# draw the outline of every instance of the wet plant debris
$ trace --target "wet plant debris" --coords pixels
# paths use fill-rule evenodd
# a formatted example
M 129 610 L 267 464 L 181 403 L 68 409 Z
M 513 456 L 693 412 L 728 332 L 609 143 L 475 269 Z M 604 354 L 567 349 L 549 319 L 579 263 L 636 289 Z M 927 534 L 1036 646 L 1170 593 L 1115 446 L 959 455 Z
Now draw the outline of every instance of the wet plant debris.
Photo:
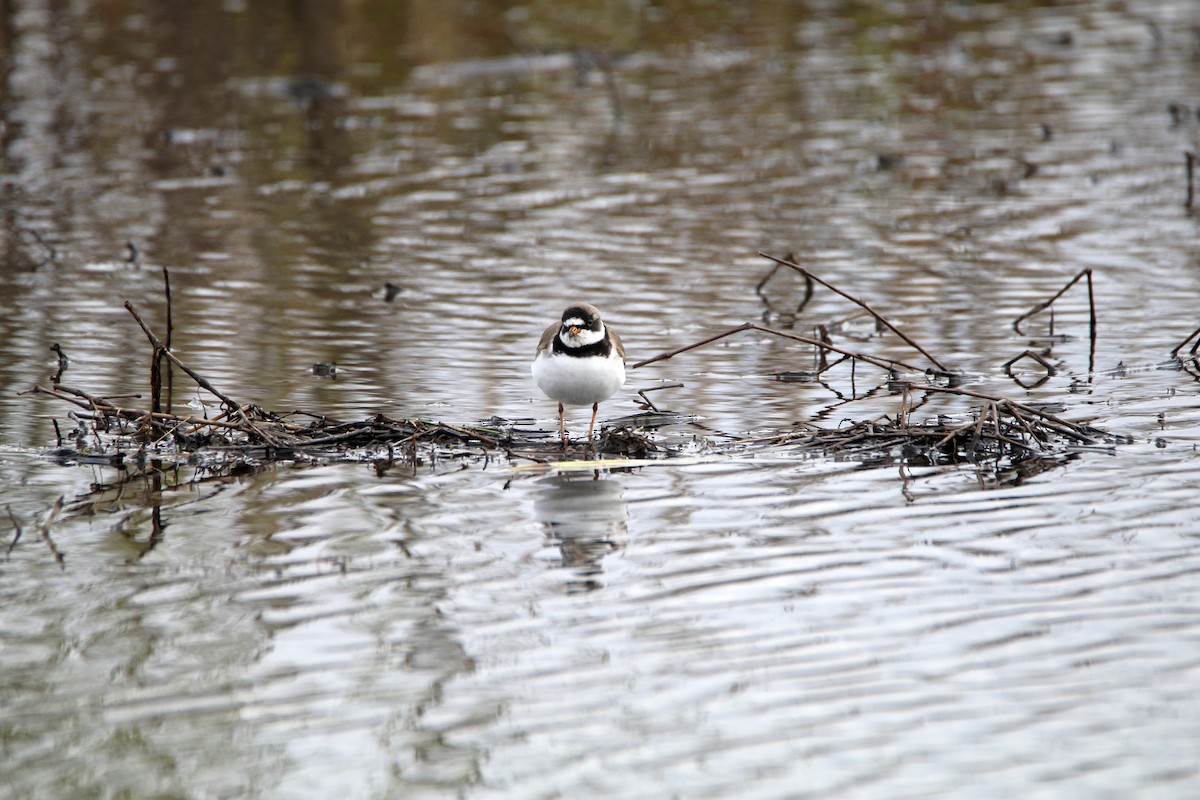
M 130 302 L 124 305 L 145 334 L 152 350 L 148 406 L 141 395 L 100 396 L 60 383 L 65 359 L 59 347 L 60 364 L 51 386 L 36 385 L 27 392 L 48 395 L 74 407 L 68 415 L 75 428 L 66 431 L 54 420 L 57 447 L 46 455 L 64 463 L 102 464 L 120 469 L 149 460 L 203 465 L 211 472 L 228 474 L 281 462 L 369 461 L 381 472 L 399 464 L 411 467 L 466 460 L 552 463 L 583 451 L 596 458 L 663 459 L 680 456 L 803 458 L 824 457 L 867 465 L 935 466 L 973 464 L 1001 477 L 1032 474 L 1054 467 L 1088 449 L 1110 448 L 1124 440 L 1097 428 L 1065 420 L 1047 408 L 962 388 L 965 378 L 941 362 L 871 306 L 809 272 L 794 261 L 763 255 L 775 263 L 756 291 L 781 267 L 799 271 L 807 286 L 801 306 L 788 315 L 799 315 L 817 283 L 854 303 L 876 320 L 876 331 L 891 331 L 931 364 L 925 368 L 836 346 L 823 325 L 816 338 L 749 322 L 630 365 L 633 370 L 750 330 L 812 347 L 819 355 L 817 369 L 782 373 L 779 380 L 819 381 L 824 371 L 848 360 L 886 373 L 881 386 L 899 397 L 899 412 L 867 420 L 849 420 L 825 429 L 800 422 L 789 428 L 742 437 L 706 431 L 696 417 L 658 409 L 645 393 L 680 386 L 674 383 L 640 390 L 644 412 L 612 421 L 592 444 L 579 443 L 565 454 L 554 432 L 528 427 L 534 421 L 494 418 L 470 424 L 380 415 L 349 421 L 307 411 L 278 412 L 233 400 L 177 357 L 163 341 L 153 332 Z M 163 406 L 163 388 L 170 385 L 173 368 L 181 371 L 212 398 L 199 414 L 174 414 Z M 968 413 L 917 420 L 913 414 L 937 394 L 965 398 L 973 405 Z M 1027 357 L 1053 374 L 1049 361 L 1028 350 L 1004 364 L 1011 377 L 1013 363 Z M 1093 342 L 1095 317 L 1088 270 L 1070 282 L 1088 276 Z M 1052 305 L 1063 292 L 1020 318 L 1019 322 Z

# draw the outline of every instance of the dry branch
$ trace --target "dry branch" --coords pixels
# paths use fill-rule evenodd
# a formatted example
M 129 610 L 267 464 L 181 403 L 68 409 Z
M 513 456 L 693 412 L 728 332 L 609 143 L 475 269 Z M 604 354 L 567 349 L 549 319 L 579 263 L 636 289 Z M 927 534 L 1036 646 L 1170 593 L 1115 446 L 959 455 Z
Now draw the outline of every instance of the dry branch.
M 1095 338 L 1096 318 L 1092 272 L 1091 268 L 1085 268 L 1077 274 L 1049 299 L 1040 303 L 1030 310 L 1016 318 L 1013 323 L 1014 330 L 1018 333 L 1024 335 L 1020 326 L 1023 321 L 1050 307 L 1068 290 L 1076 283 L 1083 278 L 1087 278 L 1089 309 L 1089 321 L 1093 342 Z M 1051 334 L 1054 328 L 1051 324 Z
M 244 407 L 236 401 L 216 389 L 212 384 L 181 361 L 164 345 L 146 324 L 129 301 L 125 301 L 124 306 L 134 318 L 142 329 L 155 349 L 155 357 L 161 356 L 165 357 L 191 377 L 198 385 L 220 399 L 231 409 L 237 412 L 251 432 L 267 443 L 278 446 L 282 443 L 258 428 L 251 420 Z
M 888 370 L 895 370 L 901 368 L 912 371 L 922 371 L 919 367 L 900 361 L 882 358 L 846 350 L 824 341 L 786 331 L 782 331 L 754 323 L 747 322 L 704 339 L 632 364 L 628 369 L 636 369 L 660 361 L 669 359 L 684 352 L 698 348 L 734 334 L 749 330 L 753 330 L 797 341 L 852 358 L 864 361 Z
M 759 250 L 758 255 L 790 268 L 800 273 L 808 279 L 815 281 L 866 310 L 871 316 L 898 336 L 907 344 L 924 356 L 942 373 L 948 375 L 954 372 L 944 366 L 939 360 L 918 344 L 897 326 L 865 302 L 812 273 L 807 269 L 791 260 L 778 258 Z

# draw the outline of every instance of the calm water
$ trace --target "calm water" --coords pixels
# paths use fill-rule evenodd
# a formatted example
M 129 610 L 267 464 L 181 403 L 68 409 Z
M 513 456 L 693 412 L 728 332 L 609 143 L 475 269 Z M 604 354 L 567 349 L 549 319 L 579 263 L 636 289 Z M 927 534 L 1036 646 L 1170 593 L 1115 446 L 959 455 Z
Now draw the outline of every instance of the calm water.
M 635 5 L 618 13 L 581 4 L 250 4 L 27 3 L 4 9 L 0 298 L 0 504 L 0 676 L 0 797 L 176 797 L 1193 798 L 1200 778 L 1200 545 L 1198 372 L 1168 368 L 1168 353 L 1196 327 L 1200 235 L 1185 208 L 1184 154 L 1200 136 L 1199 9 L 1192 3 L 867 3 Z M 287 465 L 229 480 L 182 468 L 158 481 L 43 458 L 69 408 L 18 392 L 53 375 L 55 341 L 72 360 L 62 382 L 103 395 L 145 390 L 150 351 L 122 301 L 165 330 L 161 267 L 171 270 L 175 352 L 225 391 L 246 402 L 361 419 L 376 412 L 468 423 L 495 415 L 550 429 L 555 410 L 527 378 L 536 336 L 571 300 L 599 304 L 636 361 L 765 314 L 755 287 L 769 269 L 756 250 L 786 253 L 874 304 L 980 390 L 1061 406 L 1061 414 L 1131 437 L 1027 479 L 965 468 L 879 468 L 787 451 L 595 474 L 444 460 L 378 475 L 368 464 Z M 899 401 L 870 370 L 835 369 L 824 384 L 776 380 L 813 362 L 805 348 L 748 334 L 640 370 L 601 413 L 611 419 L 636 412 L 636 391 L 679 380 L 654 402 L 697 419 L 674 433 L 711 440 L 897 413 Z M 824 291 L 793 321 L 802 286 L 782 273 L 765 285 L 770 323 L 805 332 L 852 317 L 853 307 Z M 1058 304 L 1051 338 L 1045 314 L 1015 333 L 1010 322 L 1087 267 L 1094 271 L 1100 331 L 1090 373 L 1086 294 L 1076 286 Z M 839 344 L 916 361 L 915 355 L 853 318 L 833 328 Z M 1033 346 L 1058 372 L 1028 391 L 1000 367 Z M 917 414 L 966 414 L 969 403 L 935 396 Z M 66 504 L 49 531 L 62 565 L 37 530 L 61 495 Z M 176 376 L 176 408 L 201 400 Z M 313 375 L 315 362 L 337 362 L 336 380 Z

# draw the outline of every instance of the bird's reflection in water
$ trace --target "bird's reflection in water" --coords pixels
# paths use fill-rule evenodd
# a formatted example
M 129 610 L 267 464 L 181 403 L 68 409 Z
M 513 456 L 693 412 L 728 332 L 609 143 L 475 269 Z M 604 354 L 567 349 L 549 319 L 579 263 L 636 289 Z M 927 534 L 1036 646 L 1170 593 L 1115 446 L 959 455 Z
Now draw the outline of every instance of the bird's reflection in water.
M 535 518 L 545 526 L 548 540 L 560 549 L 562 566 L 573 571 L 574 576 L 568 583 L 568 591 L 587 591 L 601 587 L 602 558 L 616 548 L 627 532 L 627 506 L 621 497 L 622 487 L 618 481 L 590 473 L 556 474 L 539 481 L 540 489 L 534 503 Z

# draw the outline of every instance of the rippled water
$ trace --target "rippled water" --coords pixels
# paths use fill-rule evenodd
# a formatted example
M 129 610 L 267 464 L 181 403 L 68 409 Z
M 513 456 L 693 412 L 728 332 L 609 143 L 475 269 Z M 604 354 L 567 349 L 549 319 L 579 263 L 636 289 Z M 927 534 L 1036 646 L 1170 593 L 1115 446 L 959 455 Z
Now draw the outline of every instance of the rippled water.
M 0 548 L 0 787 L 11 797 L 1129 797 L 1193 797 L 1200 732 L 1198 384 L 1167 356 L 1195 327 L 1197 224 L 1185 210 L 1183 152 L 1197 143 L 1196 8 L 1181 0 L 1135 8 L 1104 3 L 901 3 L 847 10 L 834 5 L 641 7 L 637 14 L 587 17 L 570 4 L 459 7 L 448 16 L 421 5 L 198 4 L 196 8 L 24 2 L 5 12 L 0 388 Z M 18 392 L 54 373 L 54 341 L 72 358 L 63 382 L 101 393 L 144 390 L 150 352 L 122 300 L 164 330 L 161 267 L 170 268 L 175 352 L 225 391 L 249 403 L 357 418 L 381 412 L 467 423 L 495 415 L 551 429 L 554 410 L 527 379 L 532 345 L 565 303 L 583 297 L 602 307 L 636 361 L 752 319 L 805 332 L 855 311 L 824 291 L 793 321 L 803 287 L 782 273 L 754 292 L 770 266 L 755 251 L 786 253 L 875 305 L 982 391 L 1062 406 L 1061 414 L 1130 437 L 1130 444 L 1078 451 L 1053 470 L 1025 477 L 971 468 L 876 467 L 788 451 L 588 472 L 442 459 L 378 472 L 367 464 L 286 465 L 229 479 L 184 466 L 153 479 L 42 458 L 68 409 Z M 697 419 L 674 434 L 713 439 L 897 413 L 900 400 L 867 371 L 835 370 L 825 384 L 776 380 L 812 365 L 809 351 L 747 333 L 639 370 L 601 413 L 611 419 L 635 412 L 636 390 L 680 380 L 654 402 Z M 1087 267 L 1094 271 L 1099 329 L 1090 354 L 1086 294 L 1077 286 L 1021 336 L 1010 323 Z M 833 329 L 839 343 L 894 358 L 915 357 L 859 318 Z M 1036 389 L 1022 389 L 1000 365 L 1033 346 L 1058 370 Z M 918 413 L 966 413 L 964 399 L 935 396 Z M 43 539 L 38 529 L 61 494 L 66 504 Z M 312 374 L 316 362 L 337 362 L 335 380 Z M 176 375 L 176 408 L 196 399 Z

